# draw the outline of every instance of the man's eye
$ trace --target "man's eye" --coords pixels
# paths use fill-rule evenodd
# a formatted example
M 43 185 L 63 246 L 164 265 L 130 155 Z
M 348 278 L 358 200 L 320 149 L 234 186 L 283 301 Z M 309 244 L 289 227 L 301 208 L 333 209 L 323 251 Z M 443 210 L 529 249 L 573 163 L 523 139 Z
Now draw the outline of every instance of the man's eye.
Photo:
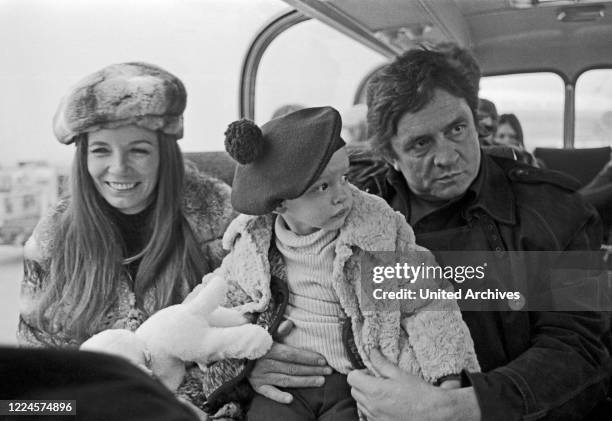
M 329 186 L 328 183 L 323 183 L 319 185 L 317 189 L 319 191 L 325 191 L 327 190 Z
M 429 144 L 429 140 L 426 138 L 419 138 L 421 139 L 416 139 L 412 144 L 412 149 L 420 150 L 424 148 Z
M 451 131 L 453 135 L 459 135 L 464 133 L 466 129 L 466 125 L 464 124 L 459 124 L 453 127 L 452 127 Z

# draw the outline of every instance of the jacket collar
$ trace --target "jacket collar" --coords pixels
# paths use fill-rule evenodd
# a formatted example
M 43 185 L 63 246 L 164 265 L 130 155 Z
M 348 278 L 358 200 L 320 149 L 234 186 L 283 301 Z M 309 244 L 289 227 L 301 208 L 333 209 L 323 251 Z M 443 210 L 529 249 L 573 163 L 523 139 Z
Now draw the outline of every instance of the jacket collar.
M 355 187 L 352 187 L 353 193 L 353 207 L 340 231 L 338 239 L 338 243 L 351 247 L 355 246 L 363 250 L 394 251 L 397 238 L 397 225 L 394 219 L 396 214 L 390 210 L 386 202 L 379 198 L 362 192 Z
M 516 224 L 515 201 L 514 194 L 503 169 L 486 153 L 481 148 L 481 159 L 479 172 L 475 180 L 468 188 L 464 196 L 467 203 L 464 209 L 463 216 L 468 220 L 472 219 L 472 216 L 476 210 L 482 210 L 499 222 L 512 225 Z M 387 185 L 388 189 L 384 197 L 390 204 L 395 195 L 402 195 L 407 198 L 403 201 L 406 209 L 401 209 L 409 220 L 410 216 L 410 208 L 409 204 L 411 193 L 402 174 L 390 167 L 387 176 Z
M 347 217 L 338 237 L 337 243 L 351 247 L 355 246 L 363 250 L 391 251 L 395 250 L 397 228 L 394 222 L 395 214 L 382 199 L 360 191 L 355 187 L 351 187 L 353 198 L 353 207 Z M 260 253 L 267 254 L 273 234 L 273 230 L 275 218 L 274 214 L 256 216 L 240 215 L 231 223 L 223 238 L 223 247 L 229 250 L 238 237 L 243 236 L 247 237 Z M 378 218 L 374 224 L 373 218 Z M 384 223 L 380 222 L 384 219 Z
M 399 234 L 407 244 L 415 244 L 414 233 L 399 214 L 391 209 L 383 199 L 351 187 L 353 198 L 353 207 L 340 231 L 336 241 L 332 278 L 332 284 L 343 308 L 349 317 L 357 316 L 359 304 L 356 291 L 361 287 L 353 284 L 360 282 L 357 278 L 346 281 L 344 274 L 345 263 L 355 254 L 355 247 L 364 251 L 395 251 Z M 273 244 L 275 213 L 259 216 L 239 215 L 229 226 L 223 238 L 223 247 L 231 251 L 233 257 L 232 266 L 233 275 L 243 291 L 252 301 L 241 306 L 240 312 L 261 312 L 265 310 L 270 301 L 270 276 L 274 269 L 270 262 L 270 249 Z

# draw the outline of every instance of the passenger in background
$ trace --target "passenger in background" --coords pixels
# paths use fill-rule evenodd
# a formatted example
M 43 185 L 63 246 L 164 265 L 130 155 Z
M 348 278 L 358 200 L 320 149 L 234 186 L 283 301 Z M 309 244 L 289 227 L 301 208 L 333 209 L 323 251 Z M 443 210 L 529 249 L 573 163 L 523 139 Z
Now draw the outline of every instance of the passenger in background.
M 498 121 L 498 127 L 494 139 L 493 144 L 507 146 L 512 148 L 518 161 L 522 162 L 535 167 L 544 167 L 543 163 L 536 158 L 533 154 L 526 150 L 523 137 L 523 131 L 520 123 L 515 114 L 501 114 Z
M 503 114 L 499 116 L 498 127 L 494 137 L 494 143 L 501 145 L 506 145 L 522 149 L 525 149 L 521 124 L 515 114 Z
M 579 191 L 586 201 L 593 205 L 598 211 L 604 224 L 604 233 L 606 241 L 609 243 L 612 238 L 612 158 L 600 171 L 589 184 L 585 186 Z
M 182 155 L 177 142 L 183 135 L 183 114 L 186 104 L 186 93 L 183 83 L 174 75 L 156 66 L 144 63 L 123 63 L 106 67 L 80 81 L 61 101 L 54 119 L 54 133 L 59 143 L 76 145 L 69 195 L 39 222 L 24 248 L 25 272 L 21 290 L 21 304 L 18 340 L 21 345 L 66 347 L 77 347 L 92 335 L 108 328 L 135 329 L 147 318 L 161 308 L 181 302 L 202 277 L 219 265 L 223 256 L 221 236 L 234 214 L 230 204 L 230 188 L 223 183 L 191 169 L 185 170 Z
M 479 98 L 477 111 L 478 123 L 477 130 L 478 128 L 478 138 L 481 146 L 489 146 L 493 144 L 493 139 L 498 127 L 498 115 L 496 107 L 492 101 L 483 98 Z

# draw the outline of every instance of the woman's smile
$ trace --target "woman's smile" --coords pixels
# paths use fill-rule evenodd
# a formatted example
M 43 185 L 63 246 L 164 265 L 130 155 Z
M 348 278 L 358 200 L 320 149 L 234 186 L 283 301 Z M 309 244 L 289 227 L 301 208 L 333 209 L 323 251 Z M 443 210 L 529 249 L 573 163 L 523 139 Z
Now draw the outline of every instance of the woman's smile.
M 141 183 L 134 182 L 132 183 L 116 182 L 112 182 L 108 181 L 104 183 L 113 190 L 121 192 L 129 191 L 133 189 Z

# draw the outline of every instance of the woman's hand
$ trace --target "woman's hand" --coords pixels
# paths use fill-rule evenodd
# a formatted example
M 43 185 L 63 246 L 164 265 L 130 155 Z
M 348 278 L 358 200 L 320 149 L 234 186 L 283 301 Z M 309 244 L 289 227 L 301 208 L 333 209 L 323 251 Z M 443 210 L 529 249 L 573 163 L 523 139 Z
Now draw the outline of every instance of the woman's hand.
M 269 352 L 257 361 L 248 379 L 251 385 L 256 392 L 272 400 L 287 404 L 291 403 L 293 396 L 289 393 L 281 391 L 277 387 L 300 388 L 305 387 L 318 387 L 323 385 L 325 380 L 323 376 L 331 374 L 332 370 L 327 364 L 325 359 L 321 354 L 275 342 Z M 277 331 L 279 336 L 286 336 L 293 327 L 292 321 L 284 320 Z

